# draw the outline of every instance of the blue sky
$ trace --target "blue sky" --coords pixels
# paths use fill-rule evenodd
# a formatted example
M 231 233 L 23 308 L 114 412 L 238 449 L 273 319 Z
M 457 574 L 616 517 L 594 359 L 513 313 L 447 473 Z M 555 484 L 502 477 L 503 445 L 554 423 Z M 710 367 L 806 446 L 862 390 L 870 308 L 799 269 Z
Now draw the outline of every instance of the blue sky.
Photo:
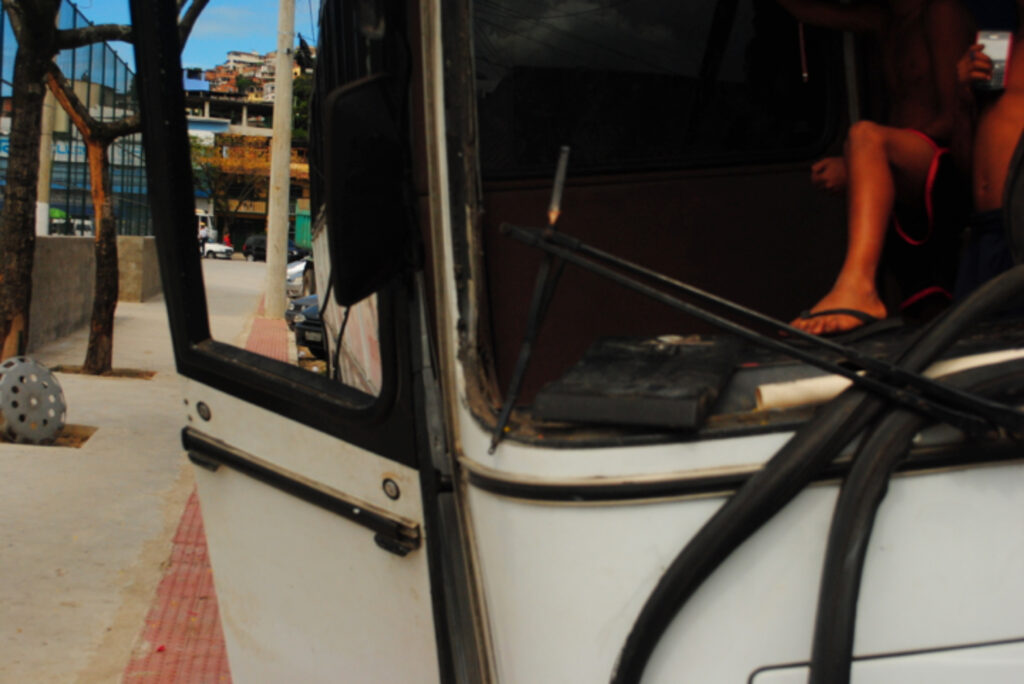
M 235 50 L 265 53 L 276 49 L 276 35 L 278 0 L 211 0 L 196 24 L 182 57 L 183 66 L 210 68 L 225 61 L 227 52 Z M 128 0 L 80 0 L 76 6 L 93 23 L 129 23 Z M 295 0 L 295 31 L 312 43 L 319 0 Z M 131 46 L 123 43 L 111 43 L 129 64 L 134 64 Z

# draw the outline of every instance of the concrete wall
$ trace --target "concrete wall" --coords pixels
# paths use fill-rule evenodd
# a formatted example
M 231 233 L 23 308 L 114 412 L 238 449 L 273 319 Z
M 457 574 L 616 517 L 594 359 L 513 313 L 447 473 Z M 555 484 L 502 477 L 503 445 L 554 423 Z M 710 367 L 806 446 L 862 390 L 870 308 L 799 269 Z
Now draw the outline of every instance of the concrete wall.
M 118 236 L 119 269 L 119 300 L 139 302 L 149 299 L 162 291 L 154 237 L 130 236 Z
M 89 323 L 91 318 L 95 277 L 94 240 L 90 237 L 36 236 L 28 349 L 30 353 L 44 344 L 64 336 Z M 154 237 L 118 236 L 119 269 L 119 301 L 143 301 L 162 292 Z
M 92 237 L 37 237 L 34 258 L 28 349 L 29 353 L 48 342 L 66 335 L 89 322 L 91 315 L 95 277 L 94 242 Z

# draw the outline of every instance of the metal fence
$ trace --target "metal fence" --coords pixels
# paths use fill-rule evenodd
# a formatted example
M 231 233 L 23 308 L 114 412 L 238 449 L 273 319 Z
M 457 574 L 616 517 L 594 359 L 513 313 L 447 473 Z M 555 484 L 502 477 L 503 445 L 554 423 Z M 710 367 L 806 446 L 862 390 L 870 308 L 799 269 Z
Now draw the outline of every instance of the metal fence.
M 81 136 L 59 105 L 54 104 L 52 119 L 53 129 L 50 159 L 49 232 L 55 234 L 90 234 L 93 230 L 93 212 L 86 148 Z M 124 60 L 107 44 L 100 43 L 58 53 L 57 63 L 93 117 L 101 121 L 114 121 L 136 112 L 135 75 Z M 140 134 L 116 140 L 109 149 L 113 203 L 118 235 L 152 235 L 149 213 L 143 151 Z M 10 124 L 10 106 L 16 42 L 4 12 L 0 18 L 0 94 L 4 106 L 0 120 L 0 176 L 6 178 Z M 72 29 L 92 24 L 72 1 L 63 0 L 58 20 L 60 29 Z M 44 164 L 39 173 L 48 172 Z

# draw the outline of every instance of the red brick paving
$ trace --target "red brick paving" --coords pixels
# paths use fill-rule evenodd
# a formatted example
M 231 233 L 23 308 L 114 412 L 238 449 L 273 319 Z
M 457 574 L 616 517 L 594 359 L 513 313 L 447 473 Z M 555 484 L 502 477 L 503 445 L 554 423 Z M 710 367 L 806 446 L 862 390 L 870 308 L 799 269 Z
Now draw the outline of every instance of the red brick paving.
M 159 586 L 139 643 L 124 674 L 123 683 L 130 684 L 227 684 L 231 681 L 197 494 L 194 490 L 188 501 L 174 540 L 168 568 Z
M 266 357 L 277 359 L 288 363 L 288 332 L 286 322 L 281 319 L 254 318 L 251 331 L 245 348 Z
M 159 585 L 139 642 L 124 673 L 123 684 L 230 684 L 231 680 L 197 493 L 192 491 L 173 542 L 173 547 L 167 570 Z M 255 318 L 246 345 L 248 350 L 283 361 L 288 362 L 288 333 L 285 321 L 278 319 Z

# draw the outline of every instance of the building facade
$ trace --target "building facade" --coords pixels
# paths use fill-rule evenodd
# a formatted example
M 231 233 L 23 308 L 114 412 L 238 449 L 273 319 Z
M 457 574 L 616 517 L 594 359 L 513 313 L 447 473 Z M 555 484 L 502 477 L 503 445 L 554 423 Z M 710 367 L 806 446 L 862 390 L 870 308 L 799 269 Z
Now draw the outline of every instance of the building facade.
M 52 96 L 48 94 L 44 111 L 40 164 L 39 211 L 37 218 L 37 232 L 41 234 L 87 235 L 94 231 L 90 180 L 85 146 L 80 135 Z M 137 110 L 134 73 L 109 45 L 102 43 L 59 52 L 57 63 L 92 116 L 101 121 L 113 121 L 132 114 Z M 118 139 L 109 149 L 114 211 L 118 233 L 125 235 L 151 235 L 143 149 L 139 134 Z M 0 116 L 0 178 L 6 178 L 8 158 L 13 70 L 17 44 L 4 12 L 0 17 L 0 97 L 3 101 Z M 73 2 L 63 0 L 58 20 L 61 29 L 72 29 L 92 24 Z

